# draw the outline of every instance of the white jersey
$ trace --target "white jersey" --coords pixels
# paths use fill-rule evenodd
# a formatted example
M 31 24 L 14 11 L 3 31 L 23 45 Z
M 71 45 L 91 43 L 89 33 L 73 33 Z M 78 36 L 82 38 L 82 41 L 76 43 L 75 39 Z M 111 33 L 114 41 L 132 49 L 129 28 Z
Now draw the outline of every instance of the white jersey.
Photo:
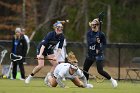
M 28 54 L 30 47 L 30 40 L 27 35 L 24 35 L 24 37 L 27 43 L 27 54 Z
M 58 62 L 64 62 L 67 55 L 66 50 L 65 46 L 66 48 L 66 39 L 64 39 L 64 41 L 62 49 L 60 54 L 57 59 Z M 54 49 L 54 54 L 56 54 L 58 49 L 59 43 L 60 42 L 58 42 Z
M 72 79 L 76 77 L 76 76 L 83 77 L 84 75 L 82 71 L 78 68 L 78 69 L 72 76 L 69 72 L 69 69 L 71 64 L 67 63 L 60 63 L 62 64 L 58 64 L 55 69 L 54 72 L 54 76 L 57 77 L 58 77 L 58 75 L 65 78 Z

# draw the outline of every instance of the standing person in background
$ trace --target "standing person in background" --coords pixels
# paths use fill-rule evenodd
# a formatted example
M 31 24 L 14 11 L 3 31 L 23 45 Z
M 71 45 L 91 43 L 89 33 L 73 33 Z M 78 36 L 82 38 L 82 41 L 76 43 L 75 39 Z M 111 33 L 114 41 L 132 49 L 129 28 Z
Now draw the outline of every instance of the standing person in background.
M 25 29 L 23 27 L 22 31 L 22 35 L 23 34 L 25 39 L 27 43 L 27 55 L 29 53 L 30 47 L 30 41 L 29 37 L 25 34 Z
M 62 47 L 63 47 L 64 38 L 63 29 L 63 24 L 62 26 L 61 22 L 57 22 L 52 26 L 54 27 L 54 31 L 49 32 L 45 37 L 40 43 L 37 48 L 37 52 L 38 64 L 33 70 L 31 74 L 26 78 L 25 83 L 30 83 L 30 81 L 35 74 L 41 70 L 44 66 L 44 60 L 40 60 L 43 58 L 47 57 L 49 59 L 53 59 L 48 61 L 52 64 L 52 67 L 49 73 L 52 74 L 55 68 L 58 63 L 57 61 L 57 57 L 60 55 Z M 56 55 L 55 55 L 53 51 L 54 49 L 54 48 L 58 42 L 60 42 L 58 47 Z
M 21 30 L 22 32 L 21 28 L 17 27 L 15 31 L 15 34 L 12 40 L 12 53 L 16 55 L 21 55 L 19 56 L 25 57 L 27 48 L 27 44 L 25 39 L 24 36 L 23 37 Z M 12 79 L 16 79 L 17 71 L 17 66 L 18 64 L 20 69 L 21 75 L 21 80 L 24 80 L 25 78 L 25 72 L 23 63 L 24 61 L 24 57 L 23 59 L 15 61 L 13 63 L 12 78 Z
M 96 62 L 97 70 L 99 74 L 100 74 L 112 82 L 113 87 L 117 87 L 118 83 L 117 85 L 117 81 L 112 78 L 108 73 L 103 70 L 103 64 L 104 56 L 103 52 L 106 46 L 106 38 L 103 32 L 101 31 L 99 31 L 99 20 L 97 19 L 95 19 L 90 23 L 89 24 L 91 28 L 87 33 L 87 39 L 88 49 L 88 53 L 83 66 L 83 70 L 88 72 L 89 69 L 94 62 L 95 60 Z M 83 74 L 86 76 L 87 80 L 89 79 L 89 75 L 86 73 Z

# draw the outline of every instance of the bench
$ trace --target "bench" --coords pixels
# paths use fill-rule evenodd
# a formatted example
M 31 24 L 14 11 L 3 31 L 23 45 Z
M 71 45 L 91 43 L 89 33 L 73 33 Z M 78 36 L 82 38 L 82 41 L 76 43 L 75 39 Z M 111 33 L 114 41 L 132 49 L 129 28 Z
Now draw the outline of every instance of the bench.
M 137 64 L 137 66 L 138 67 L 134 67 L 130 65 L 129 68 L 126 69 L 126 75 L 125 79 L 129 79 L 126 77 L 130 77 L 128 78 L 133 82 L 135 80 L 139 81 L 140 79 L 140 75 L 139 74 L 140 70 L 140 66 L 139 68 L 138 66 L 140 63 L 140 57 L 134 57 L 131 62 Z M 134 72 L 136 75 L 135 79 L 132 79 L 132 76 L 130 75 L 130 71 Z

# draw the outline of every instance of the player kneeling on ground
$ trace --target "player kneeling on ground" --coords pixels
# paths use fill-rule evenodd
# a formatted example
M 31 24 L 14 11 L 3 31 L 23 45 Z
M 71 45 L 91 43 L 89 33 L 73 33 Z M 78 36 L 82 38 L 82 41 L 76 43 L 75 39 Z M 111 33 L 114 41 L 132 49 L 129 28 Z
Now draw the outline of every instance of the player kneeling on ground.
M 70 52 L 68 55 L 68 61 L 71 63 L 62 63 L 56 66 L 55 70 L 54 71 L 53 76 L 50 76 L 52 75 L 48 73 L 47 76 L 46 76 L 44 81 L 46 85 L 48 85 L 50 87 L 56 87 L 57 85 L 57 83 L 60 87 L 65 88 L 67 87 L 65 85 L 62 81 L 63 77 L 64 77 L 71 80 L 76 86 L 86 88 L 93 88 L 93 85 L 91 84 L 87 84 L 87 82 L 86 78 L 83 73 L 78 67 L 78 62 L 74 54 L 72 53 L 74 52 Z

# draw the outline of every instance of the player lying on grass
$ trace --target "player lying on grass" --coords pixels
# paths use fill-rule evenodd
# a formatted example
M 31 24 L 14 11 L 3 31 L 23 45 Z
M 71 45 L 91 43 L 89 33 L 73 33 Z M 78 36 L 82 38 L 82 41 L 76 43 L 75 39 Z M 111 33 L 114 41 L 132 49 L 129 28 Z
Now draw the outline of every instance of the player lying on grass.
M 78 62 L 74 54 L 72 53 L 74 52 L 70 52 L 68 55 L 68 61 L 71 63 L 62 63 L 56 66 L 55 71 L 54 69 L 53 77 L 52 75 L 48 73 L 47 76 L 46 76 L 44 81 L 46 85 L 48 85 L 50 87 L 56 87 L 57 85 L 57 83 L 60 87 L 65 88 L 66 88 L 66 86 L 62 81 L 63 77 L 64 77 L 71 80 L 76 86 L 84 88 L 93 88 L 93 85 L 92 84 L 88 84 L 86 78 L 83 73 L 78 67 Z

